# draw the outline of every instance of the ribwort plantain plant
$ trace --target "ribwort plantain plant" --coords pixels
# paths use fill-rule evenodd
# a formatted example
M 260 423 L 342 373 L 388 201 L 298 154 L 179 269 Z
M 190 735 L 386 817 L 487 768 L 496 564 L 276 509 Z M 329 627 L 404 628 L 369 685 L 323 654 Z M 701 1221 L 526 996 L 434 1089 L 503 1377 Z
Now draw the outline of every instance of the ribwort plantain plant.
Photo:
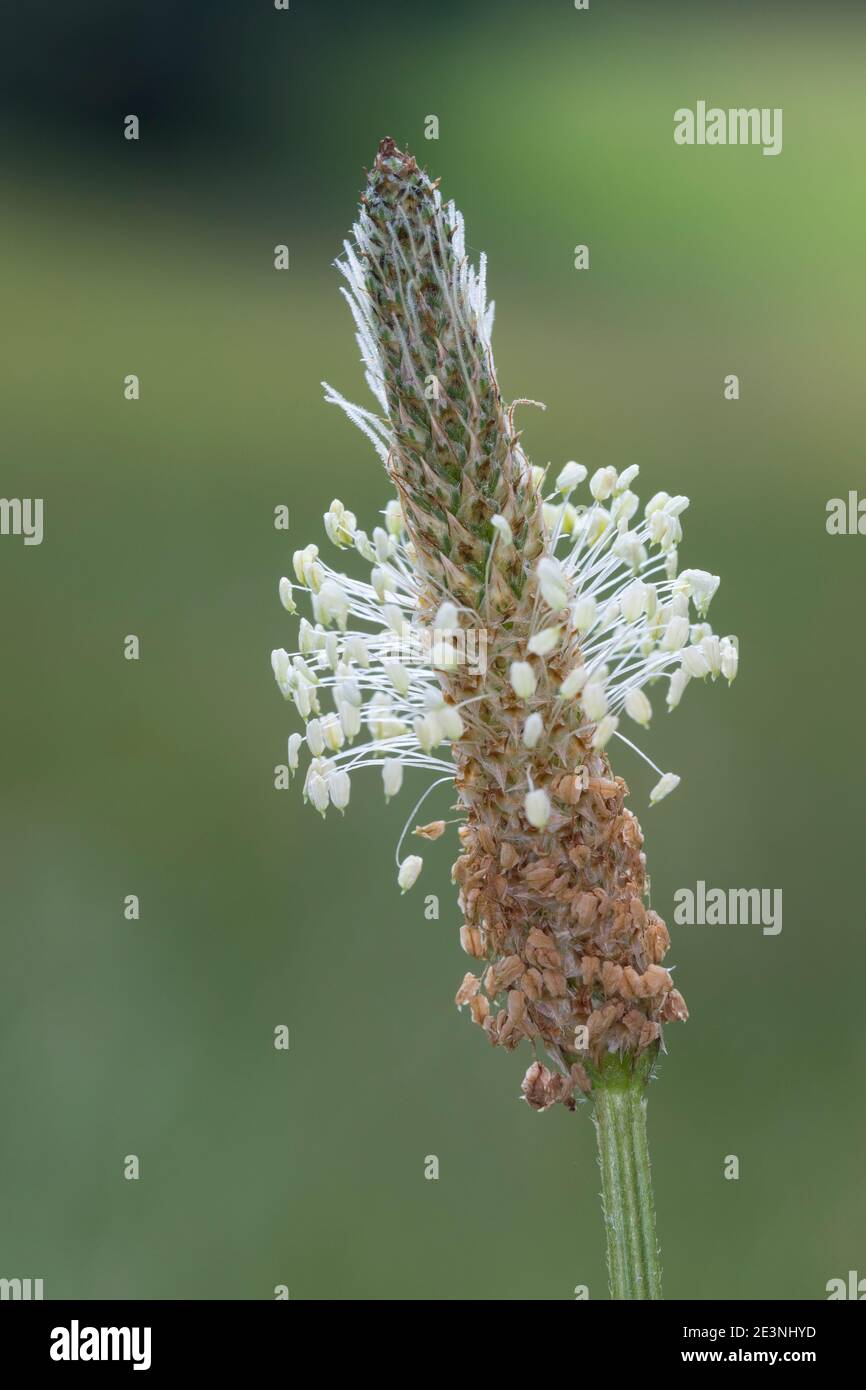
M 373 569 L 369 584 L 336 572 L 312 544 L 294 554 L 295 580 L 280 580 L 280 600 L 294 614 L 299 589 L 311 595 L 313 623 L 301 617 L 297 651 L 271 653 L 276 682 L 306 723 L 289 737 L 289 766 L 296 771 L 303 744 L 310 754 L 303 795 L 319 812 L 347 808 L 353 772 L 378 767 L 387 798 L 399 793 L 405 768 L 421 768 L 455 787 L 461 851 L 452 871 L 463 915 L 460 942 L 475 964 L 455 996 L 492 1044 L 511 1051 L 524 1042 L 535 1055 L 522 1082 L 522 1096 L 536 1112 L 590 1098 L 598 1136 L 612 1297 L 627 1299 L 662 1297 L 646 1132 L 645 1093 L 668 1023 L 688 1018 L 686 1004 L 663 963 L 670 941 L 664 921 L 648 907 L 643 833 L 607 751 L 615 739 L 643 757 L 656 774 L 650 805 L 674 791 L 680 778 L 657 768 L 619 727 L 624 718 L 645 729 L 654 713 L 646 688 L 659 687 L 673 710 L 690 682 L 737 674 L 737 639 L 715 636 L 705 617 L 719 579 L 700 569 L 677 570 L 686 498 L 657 491 L 642 509 L 632 486 L 639 470 L 565 464 L 545 496 L 543 471 L 531 466 L 495 377 L 484 256 L 475 270 L 466 256 L 463 218 L 411 156 L 384 139 L 367 180 L 357 221 L 339 262 L 376 411 L 353 405 L 326 384 L 326 400 L 338 404 L 374 445 L 396 490 L 371 536 L 337 500 L 324 517 L 327 538 L 338 549 L 353 549 Z M 420 855 L 399 856 L 416 807 L 397 848 L 399 887 L 409 891 L 423 867 Z M 447 827 L 439 820 L 415 832 L 436 839 Z

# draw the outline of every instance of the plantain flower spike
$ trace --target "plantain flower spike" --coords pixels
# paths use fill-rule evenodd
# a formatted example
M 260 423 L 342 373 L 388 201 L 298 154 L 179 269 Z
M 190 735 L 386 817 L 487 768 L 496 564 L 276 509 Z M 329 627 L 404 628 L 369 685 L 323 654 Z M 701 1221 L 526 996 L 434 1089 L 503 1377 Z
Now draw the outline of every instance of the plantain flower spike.
M 590 1091 L 607 1052 L 646 1061 L 660 1046 L 662 1024 L 688 1018 L 685 1002 L 662 963 L 670 941 L 664 921 L 648 907 L 643 834 L 607 752 L 615 740 L 642 756 L 657 776 L 647 797 L 652 805 L 674 790 L 680 778 L 655 766 L 620 729 L 646 730 L 654 711 L 646 688 L 659 684 L 671 710 L 692 681 L 735 676 L 739 657 L 736 638 L 714 636 L 705 616 L 720 581 L 704 570 L 676 568 L 687 498 L 658 491 L 642 510 L 632 487 L 638 468 L 589 470 L 569 460 L 544 496 L 541 470 L 531 467 L 495 376 L 484 256 L 475 270 L 467 257 L 463 219 L 411 156 L 385 138 L 369 174 L 356 224 L 339 265 L 376 411 L 352 404 L 325 383 L 326 400 L 339 405 L 374 445 L 396 492 L 369 536 L 338 499 L 325 514 L 325 533 L 336 550 L 351 550 L 370 568 L 370 583 L 336 572 L 314 544 L 294 555 L 295 583 L 281 578 L 278 597 L 291 614 L 299 593 L 307 592 L 313 620 L 302 619 L 297 651 L 272 654 L 277 685 L 305 721 L 310 762 L 304 794 L 318 812 L 347 807 L 352 773 L 378 767 L 386 797 L 397 796 L 409 768 L 453 783 L 461 816 L 461 853 L 452 870 L 463 915 L 460 942 L 481 970 L 465 977 L 457 996 L 493 1044 L 512 1050 L 525 1039 L 536 1054 L 523 1082 L 523 1097 L 538 1111 Z M 420 856 L 400 859 L 397 849 L 398 884 L 405 893 L 421 872 Z

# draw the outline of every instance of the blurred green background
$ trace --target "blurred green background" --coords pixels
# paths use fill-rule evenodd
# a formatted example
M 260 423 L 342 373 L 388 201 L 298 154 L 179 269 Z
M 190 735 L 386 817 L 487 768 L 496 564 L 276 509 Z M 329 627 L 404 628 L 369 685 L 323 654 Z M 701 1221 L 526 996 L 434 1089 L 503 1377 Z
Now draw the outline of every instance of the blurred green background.
M 383 805 L 377 773 L 354 779 L 351 811 L 326 823 L 272 781 L 296 717 L 273 686 L 268 653 L 294 634 L 275 594 L 294 547 L 322 539 L 321 514 L 336 495 L 371 529 L 390 492 L 372 449 L 322 398 L 320 378 L 364 400 L 352 329 L 332 266 L 379 138 L 388 133 L 417 153 L 465 212 L 470 246 L 488 251 L 502 390 L 548 403 L 520 417 L 534 462 L 641 465 L 640 490 L 689 493 L 682 561 L 723 575 L 712 620 L 741 638 L 741 674 L 733 688 L 690 689 L 676 716 L 659 715 L 645 747 L 684 781 L 670 801 L 646 811 L 651 775 L 627 753 L 614 753 L 646 832 L 654 905 L 670 921 L 677 886 L 782 888 L 785 928 L 674 928 L 671 956 L 693 1017 L 672 1029 L 649 1113 L 667 1298 L 824 1298 L 827 1279 L 866 1269 L 864 1230 L 863 610 L 864 538 L 826 535 L 826 500 L 866 486 L 864 459 L 864 11 L 837 5 L 601 5 L 579 14 L 568 0 L 471 4 L 206 3 L 34 3 L 4 6 L 1 82 L 3 495 L 45 498 L 45 543 L 3 537 L 2 968 L 0 987 L 0 1276 L 44 1278 L 46 1297 L 269 1298 L 281 1283 L 298 1299 L 570 1299 L 577 1283 L 607 1297 L 594 1139 L 588 1108 L 537 1116 L 517 1099 L 528 1055 L 494 1052 L 451 1001 L 464 970 L 448 840 L 427 849 L 423 883 L 404 899 L 396 891 L 392 852 L 412 799 Z M 697 102 L 784 108 L 784 152 L 675 147 L 673 110 Z M 292 507 L 289 537 L 271 525 L 278 503 Z M 273 270 L 273 246 L 290 245 L 291 271 Z M 123 400 L 125 374 L 141 376 L 141 401 Z M 440 921 L 424 920 L 424 892 L 440 895 Z M 740 375 L 741 400 L 722 400 L 726 373 Z M 140 894 L 141 921 L 123 919 L 125 894 Z M 590 244 L 591 270 L 573 270 L 575 244 Z M 138 664 L 121 655 L 126 633 L 141 638 Z M 122 139 L 127 113 L 140 115 L 140 141 Z M 272 1047 L 277 1024 L 292 1030 L 288 1054 Z M 123 1159 L 138 1154 L 141 1180 L 124 1181 Z M 440 117 L 440 140 L 423 140 L 426 115 Z M 727 1154 L 740 1157 L 740 1181 L 722 1177 Z M 423 1179 L 427 1154 L 439 1156 L 440 1181 Z

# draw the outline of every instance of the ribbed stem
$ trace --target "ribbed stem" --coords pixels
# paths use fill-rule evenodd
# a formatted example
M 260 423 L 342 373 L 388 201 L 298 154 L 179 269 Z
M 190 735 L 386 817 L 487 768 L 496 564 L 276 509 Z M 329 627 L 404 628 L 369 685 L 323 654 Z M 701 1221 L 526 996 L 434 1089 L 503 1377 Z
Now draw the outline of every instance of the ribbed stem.
M 603 1189 L 603 1201 L 611 1298 L 618 1300 L 662 1299 L 660 1256 L 657 1240 L 646 1125 L 646 1086 L 653 1058 L 645 1056 L 636 1063 L 611 1054 L 605 1059 L 594 1088 L 595 1120 Z

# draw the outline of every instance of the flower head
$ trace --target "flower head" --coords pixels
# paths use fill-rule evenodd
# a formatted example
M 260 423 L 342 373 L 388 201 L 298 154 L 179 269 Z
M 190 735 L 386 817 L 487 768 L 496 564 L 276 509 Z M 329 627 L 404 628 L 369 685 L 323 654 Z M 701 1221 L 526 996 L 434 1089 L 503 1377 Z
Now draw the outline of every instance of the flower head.
M 312 544 L 294 555 L 296 583 L 281 579 L 278 596 L 290 613 L 306 590 L 313 620 L 301 619 L 297 651 L 271 654 L 276 683 L 304 720 L 310 760 L 303 793 L 319 812 L 348 806 L 352 773 L 378 766 L 387 798 L 399 794 L 405 768 L 418 768 L 454 785 L 463 820 L 454 875 L 465 920 L 460 943 L 487 968 L 465 978 L 457 997 L 494 1044 L 513 1049 L 522 1039 L 544 1048 L 555 1072 L 534 1063 L 524 1084 L 524 1096 L 538 1110 L 592 1088 L 592 1068 L 608 1050 L 634 1054 L 658 1047 L 662 1022 L 687 1018 L 685 1003 L 661 963 L 669 944 L 665 924 L 647 905 L 643 835 L 605 750 L 615 738 L 643 757 L 657 773 L 651 804 L 672 792 L 680 778 L 660 770 L 620 731 L 623 720 L 646 729 L 654 712 L 647 688 L 661 684 L 669 710 L 678 705 L 688 682 L 737 674 L 737 639 L 715 637 L 705 618 L 719 579 L 698 568 L 677 572 L 686 498 L 658 491 L 642 508 L 633 486 L 639 470 L 565 463 L 549 496 L 542 491 L 542 471 L 531 468 L 497 384 L 490 343 L 493 307 L 486 302 L 484 257 L 476 272 L 467 259 L 462 218 L 410 156 L 382 141 L 340 267 L 377 412 L 352 404 L 326 385 L 326 400 L 338 404 L 372 441 L 397 492 L 369 535 L 339 500 L 325 514 L 325 534 L 337 550 L 353 550 L 370 570 L 369 583 L 334 569 Z M 407 892 L 422 870 L 420 856 L 399 857 L 406 830 L 397 849 L 398 885 Z M 300 740 L 293 734 L 289 766 L 297 767 Z

